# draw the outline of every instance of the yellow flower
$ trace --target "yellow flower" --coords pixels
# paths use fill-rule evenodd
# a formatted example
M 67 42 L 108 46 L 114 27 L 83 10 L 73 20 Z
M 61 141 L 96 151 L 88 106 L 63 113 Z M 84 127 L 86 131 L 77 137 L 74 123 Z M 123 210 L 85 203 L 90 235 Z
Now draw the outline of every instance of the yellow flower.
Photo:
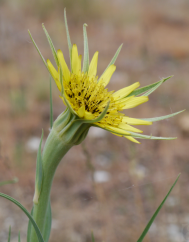
M 142 131 L 129 125 L 151 125 L 152 122 L 126 117 L 121 111 L 125 109 L 130 109 L 148 101 L 148 97 L 146 96 L 137 97 L 133 96 L 127 97 L 130 93 L 140 86 L 139 81 L 116 92 L 112 91 L 110 93 L 106 87 L 110 80 L 116 68 L 115 64 L 110 65 L 105 71 L 99 79 L 97 75 L 98 52 L 95 53 L 90 63 L 88 71 L 84 73 L 81 68 L 81 55 L 78 55 L 78 50 L 76 45 L 74 44 L 72 48 L 71 65 L 71 72 L 69 69 L 65 61 L 62 51 L 58 49 L 57 54 L 59 63 L 57 71 L 48 59 L 47 62 L 48 68 L 60 92 L 62 88 L 61 83 L 63 80 L 64 93 L 63 100 L 66 105 L 65 98 L 69 103 L 72 109 L 77 116 L 82 119 L 92 120 L 97 118 L 103 111 L 109 103 L 108 109 L 103 119 L 93 124 L 116 134 L 125 137 L 133 141 L 139 143 L 137 140 L 130 136 L 129 131 L 142 133 Z M 62 80 L 60 80 L 60 67 L 62 70 Z
M 66 14 L 65 12 L 65 21 L 70 57 L 70 70 L 65 61 L 64 56 L 61 50 L 56 51 L 51 39 L 43 24 L 43 27 L 51 48 L 57 67 L 55 68 L 49 59 L 46 62 L 29 32 L 30 36 L 42 59 L 54 80 L 61 94 L 60 96 L 65 104 L 73 115 L 85 123 L 90 123 L 90 126 L 97 126 L 119 136 L 123 136 L 133 142 L 140 143 L 134 138 L 153 139 L 174 139 L 172 138 L 166 138 L 143 135 L 141 135 L 142 131 L 130 125 L 151 125 L 153 121 L 158 121 L 178 114 L 179 112 L 169 115 L 156 118 L 146 119 L 141 119 L 131 118 L 122 113 L 123 110 L 133 108 L 148 101 L 148 95 L 158 88 L 161 84 L 171 77 L 165 78 L 160 81 L 139 89 L 140 83 L 137 82 L 116 92 L 112 91 L 108 92 L 107 86 L 116 68 L 114 64 L 117 57 L 121 49 L 122 45 L 119 48 L 108 66 L 100 78 L 97 75 L 98 51 L 94 53 L 91 61 L 89 65 L 88 40 L 87 41 L 86 23 L 83 27 L 84 37 L 84 54 L 83 67 L 81 64 L 82 60 L 82 56 L 78 54 L 78 50 L 76 44 L 71 44 L 67 23 Z

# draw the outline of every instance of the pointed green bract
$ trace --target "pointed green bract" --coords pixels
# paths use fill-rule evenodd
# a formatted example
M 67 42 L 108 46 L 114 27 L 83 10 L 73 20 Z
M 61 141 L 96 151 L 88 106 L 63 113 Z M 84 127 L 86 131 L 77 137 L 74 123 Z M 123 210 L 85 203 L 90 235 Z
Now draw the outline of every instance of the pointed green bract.
M 114 56 L 105 70 L 101 76 L 103 75 L 109 66 L 113 65 L 115 62 L 120 52 L 123 45 L 122 43 L 116 52 Z M 101 77 L 98 79 L 99 81 Z
M 28 32 L 32 41 L 40 56 L 47 69 L 48 69 L 47 63 L 46 62 L 39 49 L 32 36 L 29 30 L 28 31 Z
M 11 236 L 11 226 L 9 226 L 9 233 L 8 238 L 8 242 L 10 242 Z
M 87 24 L 85 24 L 83 25 L 83 29 L 84 45 L 84 52 L 83 67 L 83 71 L 84 73 L 88 72 L 89 66 L 89 54 L 88 43 L 87 32 L 86 30 Z
M 167 119 L 179 114 L 183 112 L 184 111 L 186 110 L 181 110 L 183 111 L 176 112 L 172 114 L 167 115 L 159 117 L 149 118 L 144 118 L 140 119 L 143 120 L 151 122 L 159 121 Z
M 50 127 L 52 130 L 53 122 L 53 108 L 52 93 L 52 89 L 51 76 L 50 77 Z
M 7 199 L 17 205 L 26 215 L 30 220 L 34 228 L 37 235 L 38 239 L 39 242 L 46 242 L 43 239 L 43 238 L 39 229 L 33 218 L 23 205 L 18 202 L 18 201 L 11 197 L 5 194 L 1 193 L 0 192 L 0 197 L 3 197 Z
M 142 96 L 148 96 L 156 90 L 164 81 L 163 80 L 161 81 L 155 86 L 148 91 L 143 94 Z
M 36 205 L 38 202 L 42 186 L 43 174 L 43 168 L 42 161 L 41 148 L 43 137 L 43 129 L 42 132 L 41 139 L 37 155 L 36 173 L 35 188 L 35 192 L 33 201 Z
M 56 50 L 50 37 L 43 23 L 42 25 L 43 29 L 47 38 L 52 52 L 56 63 L 57 65 L 58 67 L 59 65 L 59 63 Z
M 145 236 L 149 230 L 153 222 L 160 211 L 165 202 L 172 190 L 176 184 L 179 178 L 180 174 L 179 174 L 177 178 L 171 188 L 167 194 L 158 208 L 155 212 L 154 214 L 148 223 L 146 227 L 140 237 L 137 242 L 142 242 Z
M 135 95 L 136 96 L 137 96 L 146 92 L 155 87 L 161 83 L 161 82 L 163 83 L 172 77 L 173 76 L 168 76 L 170 77 L 164 78 L 161 80 L 155 83 L 145 86 L 141 88 L 139 88 L 130 93 L 127 97 Z
M 32 224 L 30 219 L 29 221 L 27 231 L 27 242 L 30 242 L 31 232 Z M 31 215 L 33 218 L 33 208 L 32 206 Z
M 158 137 L 154 136 L 150 135 L 152 136 L 146 135 L 144 135 L 129 131 L 129 133 L 130 133 L 132 137 L 141 139 L 145 139 L 160 140 L 173 140 L 178 138 L 175 137 Z
M 73 69 L 71 68 L 72 58 L 72 46 L 70 37 L 69 32 L 67 21 L 66 13 L 66 9 L 64 9 L 64 16 L 66 31 L 67 39 L 69 51 L 70 61 L 70 69 Z

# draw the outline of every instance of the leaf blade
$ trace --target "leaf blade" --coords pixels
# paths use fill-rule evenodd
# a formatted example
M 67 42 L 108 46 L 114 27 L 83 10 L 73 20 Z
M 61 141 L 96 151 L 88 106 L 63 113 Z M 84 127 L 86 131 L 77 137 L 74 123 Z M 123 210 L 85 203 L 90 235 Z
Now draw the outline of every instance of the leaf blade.
M 38 239 L 39 242 L 45 242 L 38 227 L 33 218 L 30 214 L 24 207 L 23 205 L 13 198 L 5 194 L 1 193 L 0 192 L 0 197 L 2 197 L 9 200 L 10 201 L 17 205 L 26 215 L 30 220 L 36 232 Z
M 140 237 L 137 241 L 138 242 L 142 242 L 144 238 L 151 226 L 156 217 L 164 204 L 167 198 L 176 184 L 179 178 L 180 174 L 179 174 L 176 179 L 171 188 L 168 192 L 167 194 L 160 205 L 155 212 L 148 223 Z
M 164 120 L 172 117 L 181 113 L 185 111 L 186 110 L 180 110 L 182 111 L 175 112 L 175 113 L 163 116 L 151 118 L 147 118 L 141 119 L 141 120 L 153 122 Z
M 52 130 L 53 122 L 53 107 L 52 92 L 52 86 L 51 75 L 50 77 L 50 127 Z
M 88 72 L 89 66 L 89 54 L 88 41 L 87 32 L 86 30 L 87 24 L 85 24 L 83 25 L 83 29 L 84 45 L 84 52 L 83 67 L 83 71 L 84 73 Z

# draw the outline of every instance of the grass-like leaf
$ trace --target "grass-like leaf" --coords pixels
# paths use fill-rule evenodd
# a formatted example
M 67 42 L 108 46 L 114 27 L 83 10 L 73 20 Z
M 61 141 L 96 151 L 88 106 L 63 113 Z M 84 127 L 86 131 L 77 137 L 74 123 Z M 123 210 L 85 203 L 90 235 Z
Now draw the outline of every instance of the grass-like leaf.
M 52 130 L 53 122 L 53 107 L 52 92 L 52 88 L 51 75 L 50 77 L 50 127 Z
M 8 238 L 8 242 L 10 242 L 11 236 L 11 226 L 9 226 L 9 233 Z
M 160 211 L 166 200 L 169 195 L 176 184 L 179 178 L 180 174 L 177 177 L 177 178 L 169 191 L 165 197 L 162 202 L 153 215 L 148 223 L 140 237 L 137 242 L 142 242 L 145 236 L 149 230 L 153 222 Z
M 13 180 L 9 180 L 1 182 L 0 181 L 0 186 L 2 186 L 8 184 L 13 184 L 17 182 L 18 182 L 18 178 L 14 177 L 16 178 L 11 179 Z
M 84 52 L 83 67 L 83 71 L 84 73 L 88 72 L 89 66 L 89 54 L 88 43 L 87 32 L 86 30 L 87 24 L 84 24 L 83 27 L 84 44 Z
M 21 242 L 20 234 L 20 230 L 19 232 L 18 237 L 18 242 Z
M 92 241 L 93 242 L 95 242 L 95 240 L 93 232 L 91 233 Z
M 36 223 L 33 218 L 23 205 L 18 202 L 18 201 L 11 197 L 5 194 L 1 193 L 0 192 L 0 196 L 5 198 L 17 205 L 20 209 L 24 212 L 31 222 L 34 228 L 37 235 L 38 239 L 39 242 L 45 242 L 39 229 Z
M 170 118 L 174 116 L 183 112 L 184 111 L 186 110 L 182 110 L 182 111 L 177 112 L 167 115 L 159 117 L 150 118 L 140 119 L 143 120 L 152 122 L 159 121 Z
M 161 80 L 157 82 L 146 86 L 141 88 L 139 88 L 135 90 L 128 95 L 128 97 L 131 96 L 135 95 L 136 96 L 137 96 L 146 92 L 150 90 L 151 89 L 152 89 L 161 83 L 161 84 L 163 83 L 172 77 L 173 76 L 168 76 L 170 77 L 164 78 Z
M 143 94 L 142 96 L 148 96 L 156 90 L 164 81 L 162 79 L 159 83 L 148 91 Z

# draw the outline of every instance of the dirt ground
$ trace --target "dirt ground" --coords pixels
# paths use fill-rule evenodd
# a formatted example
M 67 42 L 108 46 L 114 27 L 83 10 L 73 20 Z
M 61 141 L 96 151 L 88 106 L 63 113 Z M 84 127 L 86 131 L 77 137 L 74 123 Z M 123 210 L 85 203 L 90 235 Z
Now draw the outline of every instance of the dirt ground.
M 93 231 L 96 242 L 137 241 L 146 224 L 170 188 L 179 173 L 181 173 L 180 179 L 168 199 L 155 221 L 144 241 L 149 242 L 184 242 L 189 240 L 189 156 L 188 152 L 189 138 L 189 97 L 188 93 L 189 83 L 189 4 L 187 0 L 142 1 L 108 0 L 86 0 L 44 1 L 0 0 L 0 182 L 13 179 L 15 176 L 19 179 L 18 183 L 1 186 L 0 191 L 13 197 L 23 204 L 27 209 L 31 210 L 34 191 L 35 168 L 37 148 L 42 129 L 44 129 L 44 143 L 49 131 L 49 75 L 42 61 L 30 40 L 27 30 L 29 29 L 45 58 L 50 58 L 53 62 L 53 57 L 41 26 L 43 22 L 54 42 L 55 47 L 63 51 L 67 62 L 69 61 L 68 50 L 63 17 L 63 11 L 66 6 L 68 21 L 72 43 L 78 44 L 79 54 L 83 54 L 83 40 L 82 25 L 87 22 L 90 56 L 98 49 L 99 53 L 98 76 L 102 73 L 110 61 L 120 44 L 123 43 L 123 48 L 116 62 L 117 69 L 108 87 L 109 90 L 117 90 L 138 81 L 143 85 L 150 84 L 170 75 L 175 75 L 151 95 L 147 103 L 125 112 L 128 116 L 139 118 L 156 117 L 186 109 L 185 112 L 173 118 L 155 123 L 149 127 L 141 127 L 147 135 L 179 137 L 175 140 L 167 141 L 142 140 L 139 145 L 101 130 L 91 129 L 83 144 L 73 147 L 67 154 L 59 166 L 54 180 L 51 197 L 52 205 L 52 225 L 51 242 L 91 242 L 91 231 Z M 12 242 L 16 242 L 20 230 L 22 241 L 26 241 L 27 225 L 28 219 L 19 208 L 0 197 L 0 242 L 7 242 L 9 225 L 12 227 Z M 54 119 L 65 109 L 56 87 L 53 82 L 53 95 Z

